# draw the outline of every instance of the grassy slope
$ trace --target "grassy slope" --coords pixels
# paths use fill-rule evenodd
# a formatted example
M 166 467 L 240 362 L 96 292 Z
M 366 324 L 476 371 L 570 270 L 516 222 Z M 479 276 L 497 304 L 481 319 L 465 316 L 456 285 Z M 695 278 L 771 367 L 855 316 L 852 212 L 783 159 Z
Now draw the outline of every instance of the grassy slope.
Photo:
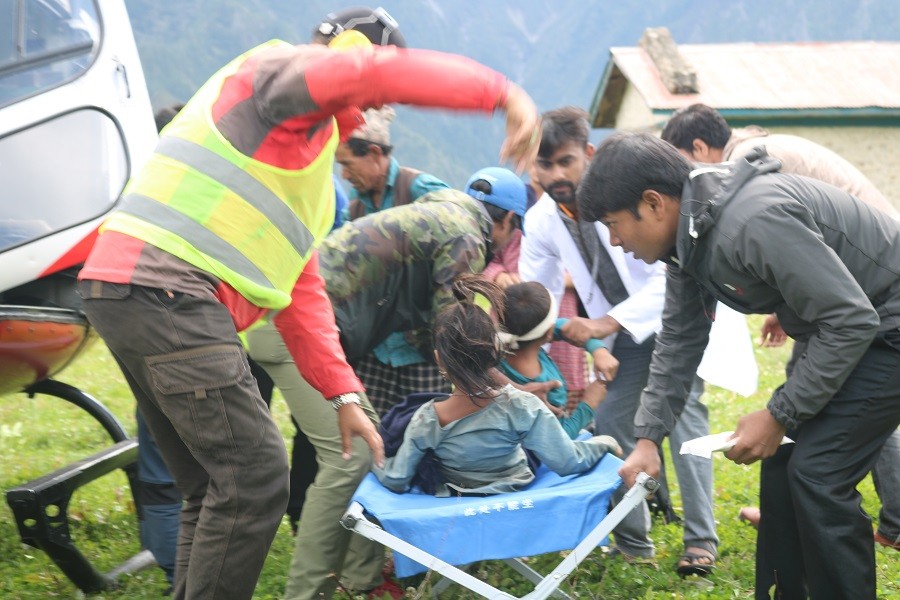
M 654 524 L 653 536 L 658 546 L 658 568 L 628 565 L 616 559 L 605 559 L 599 551 L 589 557 L 563 587 L 577 598 L 631 599 L 712 598 L 743 598 L 752 596 L 754 531 L 735 518 L 740 506 L 754 503 L 758 487 L 758 467 L 737 466 L 720 457 L 715 459 L 715 507 L 721 540 L 719 568 L 709 582 L 678 579 L 671 567 L 681 550 L 681 528 L 675 525 Z M 0 398 L 0 487 L 3 491 L 105 447 L 108 440 L 98 425 L 82 412 L 57 399 L 17 395 Z M 125 476 L 115 472 L 80 489 L 73 496 L 69 511 L 74 540 L 101 570 L 108 570 L 138 550 L 134 510 Z M 71 598 L 79 593 L 43 552 L 21 544 L 6 502 L 0 503 L 0 597 L 13 599 Z M 97 343 L 59 379 L 76 385 L 104 403 L 133 431 L 133 402 L 118 370 L 102 343 Z M 704 396 L 710 410 L 713 431 L 731 429 L 739 416 L 764 404 L 766 392 L 780 383 L 787 350 L 756 350 L 761 372 L 760 393 L 748 399 L 714 388 Z M 292 539 L 286 522 L 278 533 L 254 597 L 264 599 L 280 598 L 292 550 Z M 104 598 L 159 598 L 166 582 L 157 568 L 125 577 L 122 589 L 97 596 Z M 876 554 L 879 598 L 900 599 L 900 554 L 879 547 Z M 506 569 L 482 565 L 479 572 L 491 583 L 519 596 L 529 590 Z M 869 477 L 860 485 L 866 511 L 877 516 L 878 502 Z M 291 433 L 285 405 L 277 397 L 272 406 L 284 434 Z M 543 556 L 534 561 L 538 569 L 555 566 L 559 556 Z M 475 598 L 453 586 L 444 598 Z M 416 587 L 427 590 L 427 582 Z

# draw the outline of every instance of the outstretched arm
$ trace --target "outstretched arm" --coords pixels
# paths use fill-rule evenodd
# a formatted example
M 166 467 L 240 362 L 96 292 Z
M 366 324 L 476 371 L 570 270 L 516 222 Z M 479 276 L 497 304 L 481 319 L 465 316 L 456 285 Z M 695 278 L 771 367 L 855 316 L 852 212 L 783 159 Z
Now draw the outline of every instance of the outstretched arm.
M 328 51 L 305 68 L 305 79 L 311 99 L 325 112 L 333 114 L 351 106 L 365 108 L 393 103 L 421 106 L 492 112 L 499 109 L 506 113 L 506 138 L 500 150 L 500 160 L 508 160 L 520 174 L 529 167 L 537 152 L 540 135 L 540 120 L 535 104 L 525 91 L 499 73 L 463 56 L 426 50 L 398 49 L 394 47 L 377 47 L 346 52 Z

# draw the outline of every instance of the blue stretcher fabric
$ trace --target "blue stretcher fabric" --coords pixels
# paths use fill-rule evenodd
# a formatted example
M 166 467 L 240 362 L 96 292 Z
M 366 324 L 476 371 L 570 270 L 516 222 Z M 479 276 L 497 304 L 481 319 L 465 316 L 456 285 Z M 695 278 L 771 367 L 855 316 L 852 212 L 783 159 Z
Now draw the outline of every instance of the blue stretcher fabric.
M 541 465 L 534 481 L 527 488 L 517 492 L 483 497 L 461 497 L 441 498 L 414 492 L 398 494 L 382 486 L 370 472 L 360 484 L 352 499 L 362 505 L 367 513 L 375 517 L 384 530 L 448 563 L 456 566 L 482 560 L 513 558 L 572 549 L 607 515 L 612 492 L 622 483 L 617 472 L 622 460 L 608 453 L 594 468 L 583 474 L 561 477 Z M 426 571 L 425 566 L 394 551 L 395 575 L 405 577 Z

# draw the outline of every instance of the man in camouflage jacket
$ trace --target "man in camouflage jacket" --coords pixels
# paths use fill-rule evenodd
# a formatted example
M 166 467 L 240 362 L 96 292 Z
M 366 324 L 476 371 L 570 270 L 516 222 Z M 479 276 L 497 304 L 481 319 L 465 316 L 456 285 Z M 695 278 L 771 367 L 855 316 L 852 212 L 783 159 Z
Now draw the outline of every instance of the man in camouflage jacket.
M 320 248 L 320 263 L 328 295 L 332 301 L 343 347 L 351 363 L 367 354 L 390 333 L 424 328 L 430 332 L 432 320 L 439 310 L 452 301 L 451 283 L 462 273 L 480 273 L 486 264 L 492 243 L 493 222 L 481 202 L 459 191 L 448 189 L 429 193 L 414 203 L 371 214 L 346 224 L 328 236 Z M 410 341 L 425 358 L 432 356 L 429 336 L 417 336 Z

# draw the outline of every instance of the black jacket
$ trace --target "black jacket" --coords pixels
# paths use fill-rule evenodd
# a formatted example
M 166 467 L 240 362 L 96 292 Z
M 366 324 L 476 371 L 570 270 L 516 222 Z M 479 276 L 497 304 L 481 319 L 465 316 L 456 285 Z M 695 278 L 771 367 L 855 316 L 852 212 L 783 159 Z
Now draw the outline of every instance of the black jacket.
M 779 173 L 780 164 L 761 148 L 731 166 L 719 165 L 696 169 L 685 184 L 675 252 L 669 261 L 662 329 L 657 338 L 648 384 L 635 420 L 637 436 L 659 442 L 670 431 L 682 409 L 691 380 L 707 342 L 716 299 L 744 314 L 776 313 L 788 335 L 808 341 L 808 348 L 783 386 L 776 390 L 767 406 L 778 421 L 790 429 L 817 414 L 843 384 L 879 331 L 900 329 L 900 223 L 837 188 L 809 178 Z

